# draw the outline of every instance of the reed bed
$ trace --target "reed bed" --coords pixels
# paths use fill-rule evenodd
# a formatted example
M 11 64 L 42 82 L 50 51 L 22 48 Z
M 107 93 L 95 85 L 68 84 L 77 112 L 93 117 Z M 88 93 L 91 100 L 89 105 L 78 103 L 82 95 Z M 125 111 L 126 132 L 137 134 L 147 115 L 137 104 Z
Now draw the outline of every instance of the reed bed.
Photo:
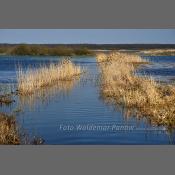
M 7 114 L 1 113 L 0 114 L 0 144 L 14 144 L 12 145 L 20 144 L 20 140 L 18 130 L 17 130 L 15 118 L 12 116 L 8 116 Z
M 135 54 L 131 54 L 118 52 L 113 52 L 109 54 L 100 53 L 96 55 L 96 59 L 98 63 L 107 62 L 116 61 L 120 63 L 120 62 L 123 63 L 134 63 L 138 64 L 145 63 L 149 63 L 145 60 L 144 60 L 139 56 Z
M 55 64 L 51 63 L 50 65 L 39 67 L 41 68 L 35 69 L 29 69 L 25 71 L 26 70 L 19 69 L 17 78 L 18 80 L 18 88 L 19 94 L 25 95 L 34 93 L 37 90 L 41 88 L 46 87 L 53 85 L 59 81 L 71 81 L 80 76 L 84 71 L 80 66 L 77 66 L 74 64 L 68 59 L 64 59 L 64 60 L 57 64 Z
M 138 77 L 136 74 L 136 68 L 135 64 L 140 63 L 144 63 L 147 61 L 140 57 L 127 54 L 117 53 L 113 53 L 108 55 L 102 55 L 102 60 L 99 54 L 96 61 L 103 60 L 108 60 L 99 64 L 101 76 L 101 93 L 103 97 L 111 100 L 118 105 L 123 105 L 124 107 L 131 108 L 136 111 L 137 111 L 137 115 L 148 117 L 152 120 L 151 121 L 157 124 L 164 124 L 170 126 L 175 126 L 175 103 L 174 105 L 175 97 L 175 87 L 171 85 L 163 85 L 156 82 L 153 78 L 148 76 Z

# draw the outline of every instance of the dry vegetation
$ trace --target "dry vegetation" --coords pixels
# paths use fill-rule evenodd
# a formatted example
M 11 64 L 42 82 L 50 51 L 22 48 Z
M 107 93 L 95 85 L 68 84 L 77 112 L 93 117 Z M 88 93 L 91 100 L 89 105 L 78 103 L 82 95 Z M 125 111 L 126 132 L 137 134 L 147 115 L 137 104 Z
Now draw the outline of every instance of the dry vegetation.
M 3 113 L 0 113 L 0 144 L 19 144 L 20 142 L 20 140 L 18 132 L 16 125 L 16 122 L 14 117 L 13 116 L 9 116 Z
M 8 105 L 12 103 L 13 102 L 15 101 L 13 100 L 12 99 L 10 95 L 0 95 L 0 105 L 4 105 L 2 104 Z
M 71 81 L 80 76 L 84 71 L 80 67 L 75 65 L 68 59 L 65 59 L 58 64 L 49 64 L 51 65 L 41 67 L 37 69 L 29 69 L 26 71 L 19 69 L 18 74 L 18 90 L 20 94 L 25 95 L 30 94 L 41 88 L 50 86 L 55 84 L 59 81 Z
M 97 54 L 96 58 L 98 63 L 109 62 L 107 63 L 117 61 L 119 63 L 130 63 L 132 62 L 134 64 L 142 64 L 149 63 L 145 60 L 144 60 L 139 56 L 135 54 L 130 54 L 118 52 L 113 52 L 109 54 L 107 54 L 101 53 Z
M 156 56 L 157 55 L 175 55 L 175 49 L 152 49 L 148 50 L 142 51 L 143 54 L 148 55 Z
M 29 137 L 23 130 L 21 134 L 21 132 L 15 118 L 16 117 L 12 115 L 8 115 L 4 113 L 2 113 L 0 111 L 0 145 L 11 145 L 28 144 L 33 144 L 37 145 L 45 143 L 43 138 L 35 136 L 31 137 Z
M 103 97 L 111 100 L 118 105 L 123 105 L 124 107 L 131 108 L 140 116 L 149 117 L 151 121 L 157 124 L 162 124 L 170 126 L 175 126 L 175 103 L 174 105 L 175 97 L 175 87 L 170 85 L 164 85 L 160 84 L 153 80 L 153 78 L 145 76 L 143 77 L 139 77 L 135 74 L 136 70 L 138 64 L 146 63 L 147 61 L 136 55 L 133 55 L 121 53 L 114 53 L 107 55 L 102 54 L 97 55 L 97 60 L 99 63 L 101 74 L 101 92 Z

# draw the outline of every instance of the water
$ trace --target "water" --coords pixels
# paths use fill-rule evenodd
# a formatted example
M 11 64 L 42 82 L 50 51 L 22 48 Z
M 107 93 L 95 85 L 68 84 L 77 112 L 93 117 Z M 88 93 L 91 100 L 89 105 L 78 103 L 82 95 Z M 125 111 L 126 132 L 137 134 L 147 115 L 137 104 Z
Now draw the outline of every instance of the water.
M 98 71 L 95 59 L 94 57 L 75 57 L 72 59 L 75 64 L 85 67 L 89 73 L 83 76 L 81 79 L 71 83 L 64 83 L 57 86 L 40 91 L 38 94 L 24 98 L 15 97 L 16 102 L 7 107 L 2 106 L 0 111 L 10 113 L 19 109 L 20 109 L 20 112 L 16 112 L 16 118 L 21 129 L 28 133 L 31 136 L 35 136 L 43 138 L 45 140 L 44 144 L 126 144 L 174 144 L 174 132 L 167 131 L 165 127 L 158 127 L 151 125 L 149 121 L 145 118 L 138 118 L 135 116 L 131 117 L 128 115 L 129 111 L 120 107 L 117 108 L 108 103 L 100 96 L 98 83 L 95 81 L 98 76 Z M 16 70 L 19 65 L 25 68 L 28 67 L 36 67 L 53 62 L 57 62 L 63 58 L 53 57 L 19 57 L 0 56 L 0 83 L 3 84 L 16 83 Z M 155 76 L 164 77 L 164 79 L 175 76 L 175 70 L 173 70 L 173 64 L 175 64 L 175 57 L 150 57 L 147 58 L 154 62 L 155 67 L 151 65 L 144 66 L 140 71 Z
M 175 56 L 145 56 L 144 58 L 149 60 L 149 61 L 154 64 L 146 65 L 144 66 L 141 72 L 143 73 L 144 72 L 145 74 L 153 76 L 156 80 L 164 81 L 168 83 L 173 83 L 175 79 Z

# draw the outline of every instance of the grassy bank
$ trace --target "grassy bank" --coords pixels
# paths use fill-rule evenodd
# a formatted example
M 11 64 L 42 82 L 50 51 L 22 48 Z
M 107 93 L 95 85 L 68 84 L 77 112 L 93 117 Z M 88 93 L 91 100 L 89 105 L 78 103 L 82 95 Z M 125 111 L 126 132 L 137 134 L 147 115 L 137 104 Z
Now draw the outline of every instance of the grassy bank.
M 21 95 L 25 95 L 30 94 L 39 89 L 53 85 L 57 83 L 59 82 L 57 81 L 71 81 L 73 80 L 81 74 L 84 70 L 81 69 L 80 66 L 77 66 L 73 64 L 70 60 L 66 59 L 64 60 L 58 64 L 52 64 L 38 68 L 39 69 L 30 69 L 30 68 L 26 71 L 19 69 L 18 74 L 17 80 L 18 82 L 18 90 Z
M 36 56 L 66 56 L 83 55 L 92 55 L 92 52 L 86 48 L 84 47 L 80 47 L 76 48 L 63 46 L 56 46 L 50 47 L 43 45 L 36 45 L 20 44 L 22 45 L 12 46 L 7 46 L 5 47 L 1 46 L 0 49 L 0 54 L 3 55 L 19 55 L 23 56 L 27 55 Z
M 147 117 L 153 122 L 157 124 L 161 124 L 169 126 L 175 126 L 175 103 L 174 105 L 175 97 L 175 87 L 173 86 L 160 84 L 153 80 L 153 78 L 148 76 L 140 77 L 136 76 L 136 71 L 139 64 L 147 63 L 147 61 L 136 55 L 117 53 L 113 53 L 108 55 L 101 54 L 97 55 L 97 61 L 99 62 L 99 66 L 101 74 L 101 93 L 103 97 L 113 102 L 117 105 L 121 105 L 125 107 L 129 108 L 133 110 L 135 115 L 142 117 Z

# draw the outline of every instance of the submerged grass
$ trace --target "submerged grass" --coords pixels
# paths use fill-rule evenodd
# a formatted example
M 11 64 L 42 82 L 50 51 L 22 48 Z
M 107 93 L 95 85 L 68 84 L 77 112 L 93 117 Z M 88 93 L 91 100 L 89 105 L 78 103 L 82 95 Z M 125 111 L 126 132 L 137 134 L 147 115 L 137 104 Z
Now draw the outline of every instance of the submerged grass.
M 50 65 L 41 67 L 37 69 L 29 69 L 26 71 L 19 69 L 18 74 L 18 90 L 20 94 L 25 95 L 30 94 L 37 90 L 41 88 L 46 87 L 53 85 L 59 81 L 71 81 L 80 76 L 84 71 L 85 70 L 82 70 L 80 66 L 77 66 L 74 64 L 68 59 L 64 59 L 64 60 L 57 64 L 53 64 L 51 63 Z
M 7 84 L 9 85 L 0 84 L 0 105 L 9 105 L 14 102 L 13 98 L 12 97 L 13 93 L 12 92 L 12 85 Z
M 12 96 L 9 95 L 0 95 L 0 105 L 6 104 L 4 105 L 9 105 L 13 102 L 15 101 L 10 97 Z
M 153 78 L 148 76 L 140 77 L 136 76 L 136 69 L 138 64 L 146 63 L 147 61 L 138 56 L 128 54 L 120 53 L 113 53 L 108 55 L 97 55 L 97 61 L 101 63 L 99 65 L 101 73 L 101 92 L 103 97 L 110 99 L 118 105 L 123 105 L 124 107 L 131 108 L 137 111 L 137 115 L 148 117 L 154 122 L 157 124 L 162 124 L 175 127 L 175 103 L 174 105 L 175 97 L 175 87 L 171 85 L 163 85 L 156 82 Z

